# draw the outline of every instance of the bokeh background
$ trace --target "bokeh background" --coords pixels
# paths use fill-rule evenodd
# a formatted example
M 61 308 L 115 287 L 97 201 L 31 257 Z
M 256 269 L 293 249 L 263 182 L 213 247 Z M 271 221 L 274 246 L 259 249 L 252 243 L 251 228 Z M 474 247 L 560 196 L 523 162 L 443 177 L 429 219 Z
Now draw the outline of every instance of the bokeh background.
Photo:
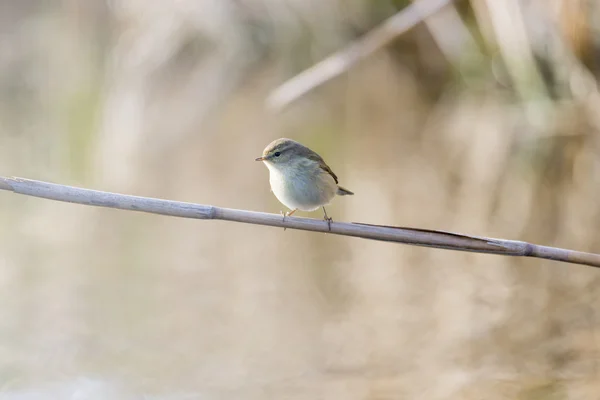
M 265 100 L 278 85 L 336 51 L 341 50 L 411 3 L 405 0 L 142 0 L 84 1 L 0 0 L 0 173 L 117 192 L 277 213 L 283 208 L 269 191 L 267 168 L 253 161 L 270 141 L 281 136 L 296 139 L 319 152 L 355 196 L 336 199 L 328 211 L 334 219 L 438 229 L 600 252 L 600 98 L 595 80 L 600 73 L 600 2 L 579 0 L 458 0 L 341 75 L 278 112 L 265 108 Z M 537 260 L 453 252 L 227 222 L 188 220 L 60 203 L 1 192 L 0 201 L 0 399 L 370 399 L 600 399 L 600 272 L 594 268 Z

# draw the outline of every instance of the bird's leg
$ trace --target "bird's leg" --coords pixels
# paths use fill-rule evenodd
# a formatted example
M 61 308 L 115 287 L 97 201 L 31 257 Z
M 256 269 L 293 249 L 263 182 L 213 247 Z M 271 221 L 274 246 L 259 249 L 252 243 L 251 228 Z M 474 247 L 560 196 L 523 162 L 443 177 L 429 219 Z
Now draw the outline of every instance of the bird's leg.
M 331 224 L 333 220 L 327 215 L 325 207 L 323 205 L 324 216 L 324 220 L 327 221 L 328 225 L 329 231 L 331 231 Z

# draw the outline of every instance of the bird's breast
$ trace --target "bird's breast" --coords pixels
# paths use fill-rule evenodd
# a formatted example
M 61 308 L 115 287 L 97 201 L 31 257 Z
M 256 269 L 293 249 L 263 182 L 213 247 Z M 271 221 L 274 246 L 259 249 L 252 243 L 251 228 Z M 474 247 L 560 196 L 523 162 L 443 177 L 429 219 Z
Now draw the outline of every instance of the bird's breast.
M 321 173 L 320 168 L 293 168 L 282 169 L 272 165 L 266 164 L 270 171 L 270 184 L 273 192 L 279 201 L 291 210 L 298 209 L 305 211 L 312 211 L 324 205 L 328 204 L 335 195 L 337 187 L 332 177 L 326 173 Z

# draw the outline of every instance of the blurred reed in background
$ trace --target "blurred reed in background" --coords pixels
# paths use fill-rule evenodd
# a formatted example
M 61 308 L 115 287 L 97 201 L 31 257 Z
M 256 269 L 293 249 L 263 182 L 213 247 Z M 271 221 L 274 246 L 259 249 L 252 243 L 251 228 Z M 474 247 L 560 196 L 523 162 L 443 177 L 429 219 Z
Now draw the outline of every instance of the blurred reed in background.
M 282 208 L 269 191 L 267 170 L 253 161 L 272 138 L 291 137 L 318 151 L 356 196 L 336 200 L 329 212 L 334 219 L 438 229 L 520 240 L 599 252 L 600 195 L 598 62 L 600 3 L 581 0 L 459 0 L 340 77 L 313 91 L 278 115 L 265 109 L 264 100 L 277 85 L 360 37 L 411 2 L 406 1 L 279 0 L 79 1 L 0 0 L 0 173 L 126 193 L 273 212 Z M 600 393 L 599 272 L 587 267 L 418 248 L 221 222 L 191 221 L 56 203 L 0 193 L 0 399 L 93 398 L 220 399 L 597 399 Z

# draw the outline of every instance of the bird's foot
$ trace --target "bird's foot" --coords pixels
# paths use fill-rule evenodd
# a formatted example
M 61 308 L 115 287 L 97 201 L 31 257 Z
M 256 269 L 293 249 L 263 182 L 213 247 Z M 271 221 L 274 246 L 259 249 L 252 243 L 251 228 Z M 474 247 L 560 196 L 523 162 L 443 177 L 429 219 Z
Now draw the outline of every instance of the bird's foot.
M 324 206 L 322 207 L 324 214 L 324 220 L 327 221 L 328 225 L 328 229 L 331 233 L 331 224 L 333 221 L 333 219 L 329 217 L 328 216 L 325 208 Z
M 285 223 L 285 219 L 288 214 L 289 213 L 285 213 L 281 210 L 280 209 L 280 214 L 282 217 L 282 222 Z M 286 228 L 284 225 L 284 230 L 285 232 Z
M 328 229 L 331 233 L 331 224 L 333 221 L 334 220 L 330 217 L 324 217 L 324 221 L 327 221 L 328 225 Z
M 282 211 L 280 211 L 280 215 L 281 214 L 283 218 L 282 222 L 285 222 L 285 218 L 288 216 L 290 216 L 298 210 L 296 209 L 290 211 L 285 213 Z M 284 232 L 286 230 L 285 226 L 284 228 Z

